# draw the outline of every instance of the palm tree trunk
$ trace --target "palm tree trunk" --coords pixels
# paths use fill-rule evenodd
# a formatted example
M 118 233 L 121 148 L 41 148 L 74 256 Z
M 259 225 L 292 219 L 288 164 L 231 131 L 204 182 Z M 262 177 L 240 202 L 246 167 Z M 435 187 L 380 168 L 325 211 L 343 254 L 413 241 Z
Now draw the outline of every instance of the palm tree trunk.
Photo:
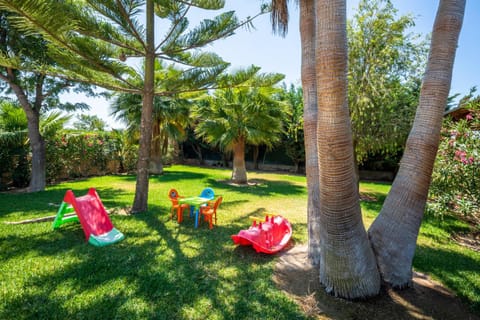
M 154 7 L 153 0 L 146 0 L 146 40 L 145 75 L 142 110 L 141 120 L 139 150 L 139 156 L 137 164 L 137 175 L 135 197 L 131 212 L 133 213 L 148 211 L 149 172 L 150 152 L 152 136 L 152 122 L 154 95 L 154 66 L 155 58 L 154 35 Z
M 412 262 L 416 246 L 416 242 L 426 203 L 436 153 L 438 148 L 443 115 L 449 93 L 455 54 L 460 31 L 462 26 L 465 7 L 465 0 L 441 0 L 439 6 L 433 28 L 430 51 L 426 70 L 421 89 L 419 104 L 413 126 L 409 135 L 399 171 L 395 179 L 390 192 L 379 215 L 370 228 L 369 235 L 376 255 L 379 268 L 384 280 L 395 287 L 402 287 L 410 285 L 412 277 Z
M 308 257 L 312 264 L 316 265 L 320 265 L 320 225 L 319 193 L 320 188 L 319 183 L 319 170 L 317 146 L 317 111 L 315 63 L 315 19 L 314 0 L 300 1 L 300 27 L 302 54 L 302 70 L 301 68 L 304 108 L 304 120 L 305 166 L 307 182 L 308 198 L 307 210 L 308 216 Z
M 315 50 L 318 112 L 317 130 L 320 185 L 320 227 L 319 231 L 321 248 L 320 281 L 328 291 L 337 296 L 350 299 L 367 297 L 378 294 L 380 287 L 380 278 L 375 259 L 362 219 L 357 186 L 354 175 L 354 168 L 352 134 L 347 98 L 347 49 L 346 26 L 346 0 L 318 0 L 316 7 L 316 46 Z
M 240 184 L 247 184 L 247 174 L 245 162 L 245 138 L 241 137 L 234 143 L 233 150 L 233 165 L 232 178 L 232 182 Z

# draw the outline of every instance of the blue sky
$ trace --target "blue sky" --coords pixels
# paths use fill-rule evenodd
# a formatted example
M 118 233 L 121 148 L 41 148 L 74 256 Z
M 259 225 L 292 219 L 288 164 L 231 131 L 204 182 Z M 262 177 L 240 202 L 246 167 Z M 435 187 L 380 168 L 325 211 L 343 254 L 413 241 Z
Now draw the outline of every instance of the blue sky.
M 231 37 L 220 41 L 205 49 L 215 52 L 231 63 L 231 69 L 245 67 L 252 64 L 262 67 L 261 72 L 276 72 L 285 74 L 285 82 L 290 83 L 300 84 L 300 37 L 298 27 L 298 9 L 292 5 L 290 12 L 289 34 L 284 38 L 272 34 L 269 15 L 264 15 L 256 19 L 254 23 L 255 29 L 241 29 Z M 451 94 L 457 93 L 466 94 L 472 86 L 480 85 L 480 64 L 478 60 L 478 52 L 480 41 L 480 29 L 477 25 L 480 21 L 480 0 L 469 0 L 467 3 L 462 31 L 461 33 L 454 66 Z M 411 31 L 425 35 L 431 32 L 439 0 L 392 0 L 400 15 L 411 14 L 415 17 L 416 25 Z M 110 112 L 108 100 L 88 98 L 81 95 L 65 95 L 64 99 L 73 102 L 85 102 L 93 106 L 89 114 L 94 114 L 107 121 L 110 127 L 118 128 L 122 126 L 108 116 Z M 255 15 L 259 8 L 261 0 L 226 0 L 225 10 L 235 10 L 240 19 Z M 352 16 L 359 0 L 347 0 L 348 10 L 348 17 Z M 192 21 L 204 16 L 203 10 L 201 14 L 193 11 Z M 296 1 L 289 1 L 293 4 Z

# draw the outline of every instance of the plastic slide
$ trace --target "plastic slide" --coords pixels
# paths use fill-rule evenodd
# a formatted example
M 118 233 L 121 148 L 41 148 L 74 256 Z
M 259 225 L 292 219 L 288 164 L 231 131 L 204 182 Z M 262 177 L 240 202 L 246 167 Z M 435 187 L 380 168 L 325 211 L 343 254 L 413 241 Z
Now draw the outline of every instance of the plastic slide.
M 56 217 L 53 223 L 53 229 L 57 229 L 63 224 L 72 221 L 80 221 L 87 241 L 94 246 L 104 246 L 115 243 L 123 239 L 124 235 L 114 227 L 95 189 L 91 187 L 85 196 L 75 197 L 73 190 L 68 190 L 65 195 L 62 204 L 59 209 Z M 65 213 L 75 212 L 76 216 L 65 216 Z
M 232 235 L 231 237 L 235 244 L 244 245 L 252 245 L 256 252 L 261 252 L 269 254 L 275 253 L 283 249 L 288 243 L 292 234 L 292 229 L 290 224 L 286 219 L 281 216 L 265 215 L 265 221 L 257 223 L 257 219 L 255 218 L 250 228 L 246 230 L 242 230 L 236 235 Z

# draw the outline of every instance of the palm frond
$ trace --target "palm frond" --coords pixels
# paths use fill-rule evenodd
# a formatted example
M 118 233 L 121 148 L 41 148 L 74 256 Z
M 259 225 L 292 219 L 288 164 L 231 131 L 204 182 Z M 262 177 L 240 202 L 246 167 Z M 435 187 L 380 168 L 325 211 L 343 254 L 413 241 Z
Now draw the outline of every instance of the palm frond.
M 20 131 L 10 132 L 0 131 L 0 143 L 3 147 L 10 146 L 18 146 L 26 144 L 28 139 L 28 134 L 27 130 L 24 130 Z
M 271 0 L 271 21 L 273 32 L 278 34 L 284 37 L 288 32 L 289 13 L 288 6 L 288 0 Z

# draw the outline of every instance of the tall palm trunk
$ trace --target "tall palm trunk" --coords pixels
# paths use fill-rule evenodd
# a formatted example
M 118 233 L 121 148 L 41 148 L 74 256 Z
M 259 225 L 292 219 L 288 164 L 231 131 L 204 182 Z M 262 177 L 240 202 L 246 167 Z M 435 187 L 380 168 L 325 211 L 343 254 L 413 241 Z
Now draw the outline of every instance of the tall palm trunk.
M 301 70 L 302 78 L 304 108 L 305 164 L 307 182 L 308 198 L 307 212 L 308 216 L 308 256 L 312 264 L 317 265 L 320 263 L 320 232 L 319 187 L 319 170 L 317 146 L 317 96 L 315 73 L 315 5 L 314 0 L 305 0 L 299 2 L 300 8 L 300 27 L 302 54 L 302 66 Z
M 347 98 L 347 50 L 346 27 L 346 0 L 318 0 L 315 10 L 316 14 L 316 46 L 315 51 L 318 112 L 317 130 L 320 185 L 320 238 L 321 248 L 320 281 L 333 295 L 351 299 L 370 296 L 378 294 L 380 287 L 380 278 L 373 253 L 362 220 L 357 187 L 354 175 L 353 144 Z
M 412 263 L 418 234 L 426 203 L 433 165 L 438 147 L 444 109 L 446 105 L 451 82 L 455 54 L 464 14 L 465 0 L 441 0 L 439 6 L 433 28 L 430 51 L 426 71 L 421 88 L 419 104 L 413 126 L 409 135 L 399 171 L 395 179 L 390 192 L 378 217 L 370 228 L 369 235 L 376 255 L 379 268 L 384 280 L 395 287 L 402 287 L 407 286 L 411 283 L 412 273 Z
M 145 69 L 145 76 L 142 107 L 141 120 L 139 150 L 139 156 L 137 164 L 137 172 L 136 189 L 134 201 L 132 208 L 132 213 L 142 212 L 147 211 L 148 207 L 149 175 L 149 165 L 152 134 L 152 122 L 154 95 L 154 66 L 155 58 L 154 35 L 154 5 L 153 0 L 146 0 L 146 46 Z
M 241 137 L 233 144 L 233 161 L 232 182 L 243 184 L 247 183 L 247 174 L 245 162 L 245 138 Z

